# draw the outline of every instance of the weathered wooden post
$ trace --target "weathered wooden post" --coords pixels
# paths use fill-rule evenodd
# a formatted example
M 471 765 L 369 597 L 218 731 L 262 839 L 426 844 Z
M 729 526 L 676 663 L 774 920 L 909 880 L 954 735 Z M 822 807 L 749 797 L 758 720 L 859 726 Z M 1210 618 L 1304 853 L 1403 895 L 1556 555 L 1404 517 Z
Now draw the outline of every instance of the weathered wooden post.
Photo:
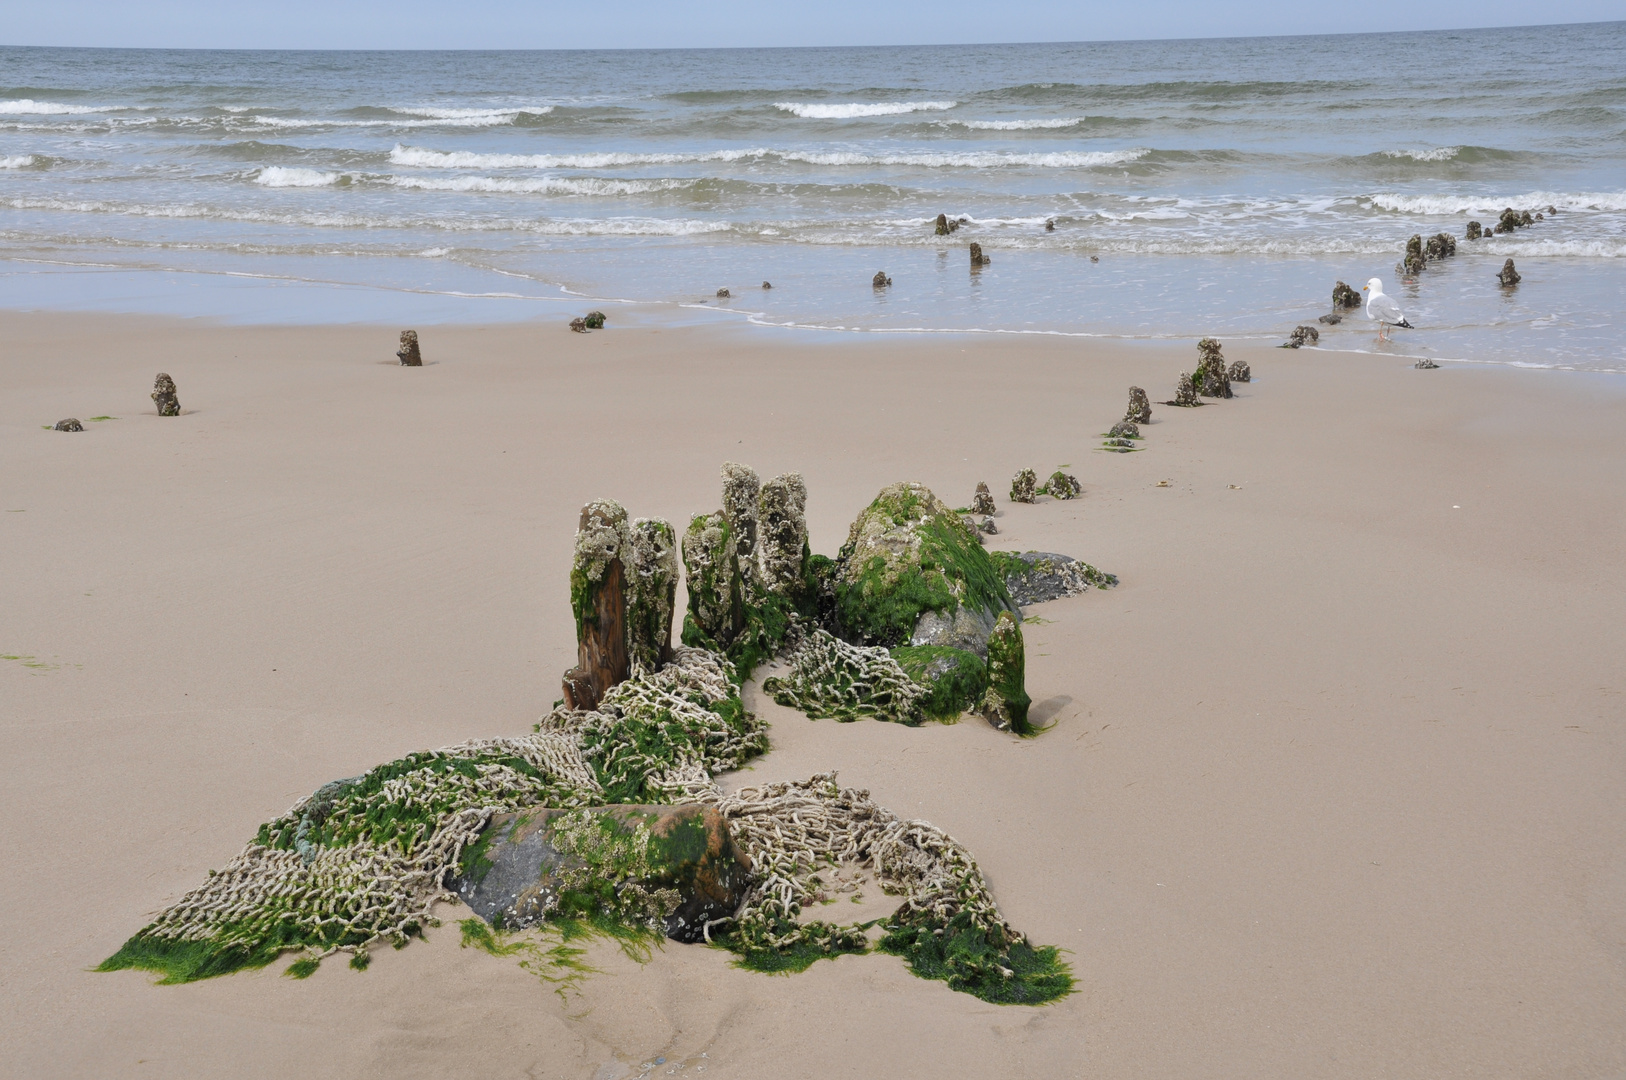
M 671 525 L 662 519 L 638 519 L 631 524 L 626 562 L 627 586 L 627 641 L 631 672 L 639 674 L 654 673 L 671 658 L 671 633 L 679 571 L 676 537 Z
M 766 482 L 761 487 L 758 520 L 758 580 L 764 590 L 777 595 L 796 595 L 803 589 L 807 554 L 807 530 L 805 512 L 807 492 L 803 477 L 798 473 L 787 473 Z
M 627 577 L 623 557 L 629 546 L 629 531 L 625 509 L 611 500 L 595 500 L 582 508 L 571 569 L 571 600 L 578 638 L 578 664 L 564 673 L 563 692 L 567 706 L 574 709 L 595 709 L 606 690 L 629 677 L 630 669 L 627 635 Z

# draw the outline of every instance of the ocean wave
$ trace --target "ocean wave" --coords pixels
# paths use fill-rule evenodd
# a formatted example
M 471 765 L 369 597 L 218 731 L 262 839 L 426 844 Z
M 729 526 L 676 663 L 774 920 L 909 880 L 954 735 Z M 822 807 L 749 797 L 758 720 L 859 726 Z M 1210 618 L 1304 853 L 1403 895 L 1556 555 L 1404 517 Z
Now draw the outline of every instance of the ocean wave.
M 1436 162 L 1456 159 L 1463 148 L 1460 146 L 1437 147 L 1429 150 L 1401 149 L 1397 150 L 1391 149 L 1378 152 L 1381 157 L 1399 159 L 1408 159 L 1421 162 Z
M 35 155 L 29 154 L 25 155 L 15 155 L 0 157 L 0 169 L 21 169 L 33 167 L 37 160 Z
M 1552 205 L 1563 211 L 1626 212 L 1626 191 L 1597 193 L 1570 193 L 1537 191 L 1515 196 L 1464 195 L 1379 193 L 1367 197 L 1374 208 L 1399 213 L 1433 215 L 1452 215 L 1478 213 L 1493 215 L 1508 207 L 1532 209 Z
M 514 124 L 521 116 L 543 116 L 553 111 L 553 105 L 523 108 L 495 110 L 471 109 L 395 109 L 387 111 L 399 115 L 351 119 L 306 117 L 280 117 L 260 114 L 234 119 L 276 129 L 341 128 L 391 128 L 494 127 Z
M 901 115 L 919 111 L 946 111 L 955 107 L 959 103 L 952 101 L 927 101 L 921 102 L 853 103 L 835 104 L 810 104 L 790 102 L 775 102 L 774 107 L 802 118 L 819 119 L 843 119 L 882 116 Z
M 389 178 L 388 183 L 396 187 L 431 191 L 608 196 L 632 195 L 689 188 L 700 181 L 691 179 L 622 180 L 618 179 L 545 177 L 532 179 L 495 178 L 480 176 L 463 176 L 448 178 L 398 177 Z
M 389 154 L 391 164 L 427 168 L 496 169 L 509 168 L 588 168 L 765 160 L 829 166 L 909 166 L 929 168 L 1000 168 L 1004 167 L 1095 168 L 1131 163 L 1154 152 L 1145 148 L 1108 151 L 1075 151 L 1046 153 L 970 152 L 909 152 L 877 154 L 854 151 L 790 151 L 759 148 L 688 153 L 637 153 L 619 152 L 555 155 L 490 154 L 465 151 L 446 152 L 398 145 Z
M 997 121 L 953 121 L 953 125 L 978 130 L 990 130 L 999 131 L 1061 129 L 1077 126 L 1086 122 L 1084 117 Z
M 0 115 L 73 115 L 97 113 L 105 110 L 84 106 L 80 106 L 28 99 L 0 100 Z
M 281 188 L 285 187 L 312 188 L 331 186 L 349 182 L 349 176 L 343 173 L 322 171 L 304 168 L 276 166 L 270 166 L 260 170 L 254 179 L 255 183 L 266 187 Z
M 499 122 L 507 122 L 521 113 L 540 116 L 550 114 L 556 109 L 552 104 L 531 106 L 477 109 L 466 108 L 398 107 L 391 110 L 404 115 L 446 120 L 508 118 Z

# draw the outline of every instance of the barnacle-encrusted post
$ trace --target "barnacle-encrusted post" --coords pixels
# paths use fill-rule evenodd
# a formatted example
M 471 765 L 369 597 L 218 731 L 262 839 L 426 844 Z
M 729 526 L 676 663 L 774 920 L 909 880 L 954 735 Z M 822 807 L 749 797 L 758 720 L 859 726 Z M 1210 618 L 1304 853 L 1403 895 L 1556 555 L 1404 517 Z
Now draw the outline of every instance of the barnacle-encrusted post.
M 997 728 L 1020 734 L 1031 734 L 1033 730 L 1028 720 L 1030 699 L 1025 691 L 1025 646 L 1019 622 L 1011 612 L 1005 611 L 1000 614 L 988 642 L 988 688 L 983 703 L 984 716 Z
M 180 412 L 176 386 L 171 376 L 166 373 L 159 373 L 156 377 L 154 390 L 151 395 L 160 416 L 179 416 Z
M 596 500 L 583 507 L 577 532 L 571 575 L 571 600 L 578 636 L 578 665 L 564 674 L 563 691 L 567 705 L 574 709 L 595 709 L 605 691 L 628 677 L 630 670 L 627 637 L 626 573 L 623 558 L 629 539 L 626 511 L 611 500 Z
M 723 484 L 723 514 L 727 520 L 732 537 L 740 575 L 748 588 L 755 585 L 755 557 L 758 533 L 758 510 L 761 484 L 758 476 L 752 468 L 732 462 L 725 462 L 721 469 Z
M 626 562 L 627 588 L 627 645 L 631 670 L 634 674 L 653 673 L 665 663 L 671 654 L 671 632 L 678 575 L 678 558 L 675 532 L 669 523 L 661 519 L 637 519 L 631 524 Z
M 1023 469 L 1016 474 L 1012 481 L 1010 493 L 1011 501 L 1021 503 L 1034 503 L 1036 496 L 1036 475 L 1032 469 Z
M 807 490 L 801 474 L 792 472 L 776 477 L 762 485 L 759 499 L 758 580 L 763 590 L 776 595 L 794 595 L 802 589 L 806 581 L 805 569 L 809 554 L 805 513 Z
M 1137 386 L 1130 386 L 1128 404 L 1124 419 L 1135 424 L 1145 424 L 1150 422 L 1151 414 L 1150 402 L 1144 389 Z
M 1206 336 L 1198 342 L 1199 364 L 1192 377 L 1197 392 L 1207 397 L 1229 398 L 1233 396 L 1220 341 Z
M 741 585 L 729 521 L 722 512 L 694 515 L 682 540 L 682 559 L 687 580 L 688 607 L 683 629 L 684 644 L 698 647 L 709 641 L 724 649 L 731 641 L 738 621 L 743 619 Z

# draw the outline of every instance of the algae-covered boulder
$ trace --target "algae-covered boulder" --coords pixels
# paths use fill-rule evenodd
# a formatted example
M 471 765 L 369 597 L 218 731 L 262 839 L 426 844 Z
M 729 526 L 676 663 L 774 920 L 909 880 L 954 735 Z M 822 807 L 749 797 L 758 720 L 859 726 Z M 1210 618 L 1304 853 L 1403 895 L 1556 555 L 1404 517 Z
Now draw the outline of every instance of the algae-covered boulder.
M 662 931 L 670 938 L 688 943 L 703 939 L 706 922 L 732 916 L 743 898 L 750 874 L 749 862 L 735 846 L 723 818 L 713 806 L 618 805 L 578 809 L 537 808 L 494 816 L 477 842 L 464 851 L 455 890 L 474 912 L 499 929 L 517 929 L 549 917 L 582 918 L 601 916 Z
M 1068 500 L 1076 498 L 1081 494 L 1081 485 L 1076 477 L 1057 469 L 1051 476 L 1040 490 L 1059 500 Z
M 990 558 L 1001 574 L 1009 593 L 1016 604 L 1025 606 L 1080 594 L 1091 588 L 1105 589 L 1117 584 L 1117 576 L 1101 571 L 1092 565 L 1065 555 L 1034 551 L 1018 553 L 996 551 L 990 553 Z
M 835 617 L 844 637 L 856 642 L 893 646 L 909 642 L 922 618 L 930 613 L 947 617 L 952 622 L 957 610 L 990 624 L 998 612 L 1014 607 L 1002 579 L 970 527 L 927 488 L 917 483 L 898 483 L 885 488 L 853 524 L 840 553 L 835 578 Z
M 978 706 L 984 698 L 988 684 L 988 669 L 984 657 L 973 651 L 949 647 L 928 645 L 924 646 L 902 646 L 891 650 L 891 656 L 911 679 L 927 690 L 917 705 L 923 715 L 929 719 L 949 721 Z
M 1027 718 L 1031 700 L 1025 691 L 1025 647 L 1019 620 L 1009 612 L 1003 612 L 1000 616 L 988 643 L 988 685 L 982 704 L 983 713 L 994 727 L 1020 734 L 1030 734 L 1033 730 Z

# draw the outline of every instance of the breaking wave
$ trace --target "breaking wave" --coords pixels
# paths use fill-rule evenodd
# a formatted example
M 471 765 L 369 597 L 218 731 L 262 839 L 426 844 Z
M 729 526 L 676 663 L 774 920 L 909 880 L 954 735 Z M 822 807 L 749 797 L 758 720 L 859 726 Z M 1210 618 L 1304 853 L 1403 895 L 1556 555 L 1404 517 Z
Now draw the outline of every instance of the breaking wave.
M 929 168 L 985 168 L 1026 167 L 1055 168 L 1098 168 L 1134 162 L 1153 152 L 1147 148 L 1106 151 L 1066 151 L 1045 153 L 975 152 L 910 152 L 875 154 L 852 151 L 788 151 L 759 148 L 688 153 L 636 153 L 616 152 L 552 155 L 489 154 L 465 151 L 444 152 L 398 145 L 389 154 L 391 164 L 425 168 L 497 169 L 510 168 L 589 168 L 762 160 L 833 166 L 907 166 Z
M 30 154 L 26 155 L 16 155 L 0 157 L 0 169 L 22 169 L 32 167 L 36 162 L 36 155 Z
M 1508 207 L 1534 209 L 1551 205 L 1562 211 L 1576 211 L 1611 212 L 1626 211 L 1626 191 L 1597 193 L 1536 192 L 1506 196 L 1379 193 L 1368 197 L 1373 208 L 1399 213 L 1433 215 L 1448 215 L 1478 213 L 1493 215 Z
M 326 172 L 312 169 L 280 166 L 271 166 L 261 169 L 255 179 L 255 183 L 267 187 L 281 188 L 285 187 L 304 188 L 326 187 L 349 182 L 348 174 L 336 172 Z
M 1007 131 L 1028 130 L 1062 129 L 1077 126 L 1085 122 L 1083 117 L 997 121 L 953 121 L 955 125 L 977 130 Z
M 844 119 L 866 117 L 901 115 L 919 111 L 946 111 L 955 107 L 958 103 L 954 101 L 927 101 L 923 102 L 895 102 L 881 103 L 809 104 L 790 102 L 776 102 L 774 107 L 802 118 L 819 119 Z
M 45 101 L 37 101 L 30 99 L 16 99 L 14 100 L 0 100 L 0 115 L 75 115 L 97 113 L 105 110 L 84 106 L 69 105 Z
M 621 180 L 617 179 L 548 177 L 529 179 L 496 178 L 480 176 L 462 176 L 450 178 L 393 177 L 387 182 L 399 188 L 435 191 L 600 196 L 622 196 L 683 189 L 693 186 L 700 181 L 688 179 Z

